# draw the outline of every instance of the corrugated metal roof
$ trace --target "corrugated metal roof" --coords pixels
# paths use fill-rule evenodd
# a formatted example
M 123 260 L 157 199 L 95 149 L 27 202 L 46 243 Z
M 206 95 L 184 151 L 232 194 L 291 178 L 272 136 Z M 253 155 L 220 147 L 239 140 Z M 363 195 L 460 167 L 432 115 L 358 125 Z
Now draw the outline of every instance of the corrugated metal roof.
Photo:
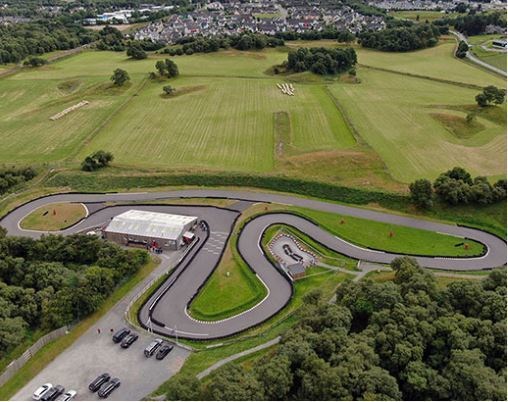
M 129 210 L 113 218 L 105 230 L 106 232 L 122 233 L 130 235 L 134 235 L 160 238 L 172 240 L 176 240 L 184 230 L 186 225 L 196 220 L 198 217 L 177 215 L 147 211 L 133 210 Z

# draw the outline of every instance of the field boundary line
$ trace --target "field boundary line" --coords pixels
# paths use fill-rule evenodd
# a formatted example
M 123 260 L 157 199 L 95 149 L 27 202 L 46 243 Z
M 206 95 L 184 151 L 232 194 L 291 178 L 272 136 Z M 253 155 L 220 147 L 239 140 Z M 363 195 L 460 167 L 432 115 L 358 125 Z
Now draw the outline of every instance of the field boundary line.
M 361 67 L 374 70 L 395 74 L 407 76 L 409 77 L 422 79 L 453 85 L 467 88 L 474 89 L 482 90 L 484 88 L 475 84 L 464 83 L 462 82 L 443 79 L 427 76 L 405 72 L 379 67 L 376 67 L 363 64 L 357 64 Z

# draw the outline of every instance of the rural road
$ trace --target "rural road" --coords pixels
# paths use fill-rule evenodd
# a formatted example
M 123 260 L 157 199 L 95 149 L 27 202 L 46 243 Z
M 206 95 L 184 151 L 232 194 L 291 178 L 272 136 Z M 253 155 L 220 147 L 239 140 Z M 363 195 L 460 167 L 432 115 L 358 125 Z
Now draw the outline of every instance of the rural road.
M 293 226 L 329 248 L 343 254 L 362 261 L 387 264 L 396 258 L 397 254 L 367 249 L 352 244 L 331 234 L 308 220 L 288 213 L 271 213 L 260 215 L 245 224 L 238 238 L 238 250 L 248 265 L 267 288 L 267 296 L 254 307 L 240 314 L 221 321 L 205 322 L 197 321 L 188 315 L 187 307 L 218 264 L 234 224 L 240 212 L 234 210 L 207 206 L 150 205 L 143 202 L 180 198 L 225 198 L 250 202 L 268 202 L 295 206 L 432 231 L 478 241 L 485 245 L 487 251 L 483 256 L 472 258 L 415 257 L 422 266 L 439 269 L 461 271 L 495 268 L 506 264 L 506 243 L 501 239 L 489 233 L 474 229 L 314 200 L 273 193 L 229 190 L 197 189 L 147 193 L 99 194 L 62 194 L 49 196 L 32 201 L 7 214 L 0 222 L 10 235 L 40 236 L 42 232 L 21 230 L 18 224 L 25 216 L 36 208 L 53 202 L 82 202 L 95 212 L 73 227 L 60 233 L 69 234 L 82 231 L 105 224 L 115 215 L 131 208 L 196 216 L 208 223 L 208 230 L 197 229 L 198 241 L 182 260 L 168 279 L 151 297 L 140 311 L 140 320 L 156 332 L 164 335 L 195 339 L 213 339 L 233 335 L 267 320 L 283 308 L 292 297 L 293 289 L 290 280 L 272 265 L 259 246 L 262 235 L 270 225 L 283 224 Z M 103 202 L 128 202 L 137 204 L 104 207 Z
M 478 58 L 469 51 L 466 54 L 466 58 L 475 63 L 496 73 L 501 75 L 505 77 L 507 77 L 507 72 L 483 61 Z M 450 31 L 453 35 L 457 37 L 458 41 L 465 41 L 468 45 L 469 47 L 469 43 L 466 36 L 459 32 L 454 31 Z

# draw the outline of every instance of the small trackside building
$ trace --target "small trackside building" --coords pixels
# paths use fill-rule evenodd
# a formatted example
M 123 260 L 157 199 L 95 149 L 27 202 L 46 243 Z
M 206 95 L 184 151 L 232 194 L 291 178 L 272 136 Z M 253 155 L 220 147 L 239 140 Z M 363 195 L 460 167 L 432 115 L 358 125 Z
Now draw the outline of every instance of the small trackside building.
M 193 216 L 187 216 L 137 210 L 129 210 L 119 215 L 115 216 L 103 231 L 104 237 L 107 239 L 123 245 L 135 245 L 147 247 L 152 247 L 164 250 L 177 250 L 183 243 L 183 237 L 185 233 L 190 231 L 196 224 L 198 218 Z

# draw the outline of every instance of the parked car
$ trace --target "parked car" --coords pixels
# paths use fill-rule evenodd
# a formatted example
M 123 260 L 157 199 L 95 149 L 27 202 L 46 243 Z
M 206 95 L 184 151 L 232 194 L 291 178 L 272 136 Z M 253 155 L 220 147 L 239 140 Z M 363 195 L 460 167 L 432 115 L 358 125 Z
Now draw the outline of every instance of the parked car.
M 119 378 L 113 378 L 113 379 L 106 383 L 102 385 L 98 393 L 98 396 L 102 398 L 107 398 L 115 389 L 119 387 L 121 383 L 120 382 Z
M 158 338 L 152 342 L 145 348 L 144 353 L 146 357 L 151 357 L 157 350 L 160 347 L 163 342 L 163 340 Z
M 110 380 L 111 376 L 107 373 L 102 373 L 104 374 L 99 375 L 93 382 L 89 384 L 89 390 L 93 392 L 96 392 L 102 385 Z
M 35 390 L 32 396 L 32 399 L 35 400 L 40 400 L 43 395 L 50 389 L 53 387 L 51 383 L 47 383 L 45 384 L 44 384 Z
M 127 349 L 125 348 L 129 348 L 139 337 L 137 334 L 133 333 L 131 333 L 124 338 L 121 344 L 121 347 Z
M 173 350 L 174 346 L 166 343 L 161 346 L 156 355 L 156 359 L 158 360 L 162 360 L 163 359 Z
M 114 334 L 112 338 L 114 343 L 119 343 L 131 332 L 130 329 L 126 328 L 122 328 L 122 329 L 118 331 Z
M 55 385 L 57 386 L 52 387 L 43 394 L 40 399 L 42 401 L 52 401 L 54 400 L 62 394 L 64 393 L 65 389 L 62 385 Z
M 77 391 L 73 390 L 69 390 L 59 396 L 56 400 L 57 401 L 69 401 L 73 399 L 74 399 L 77 394 Z

